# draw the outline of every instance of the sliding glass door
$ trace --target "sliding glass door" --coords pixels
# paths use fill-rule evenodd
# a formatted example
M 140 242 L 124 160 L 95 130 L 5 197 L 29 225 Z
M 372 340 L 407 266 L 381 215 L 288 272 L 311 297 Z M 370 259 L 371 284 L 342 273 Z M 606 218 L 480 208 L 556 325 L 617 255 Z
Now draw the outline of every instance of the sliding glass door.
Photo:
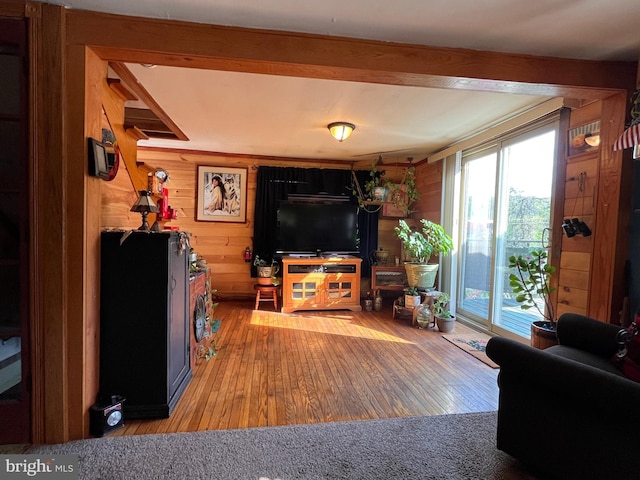
M 515 301 L 508 283 L 508 256 L 529 252 L 533 248 L 547 248 L 551 213 L 551 200 L 556 148 L 557 122 L 552 122 L 473 150 L 463 152 L 462 163 L 459 265 L 457 310 L 459 314 L 484 325 L 491 331 L 529 337 L 530 322 L 536 319 L 534 312 L 522 310 Z

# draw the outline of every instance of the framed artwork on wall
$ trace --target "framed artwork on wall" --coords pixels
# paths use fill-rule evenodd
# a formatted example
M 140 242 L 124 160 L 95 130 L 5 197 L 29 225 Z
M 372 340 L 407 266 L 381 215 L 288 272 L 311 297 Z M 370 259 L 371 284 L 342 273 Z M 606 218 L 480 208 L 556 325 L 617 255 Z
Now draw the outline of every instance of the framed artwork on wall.
M 382 212 L 382 218 L 407 218 L 407 212 L 406 185 L 396 185 L 389 194 L 387 201 L 383 203 Z
M 247 194 L 247 168 L 237 168 L 210 166 L 198 166 L 197 185 L 197 204 L 196 221 L 233 222 L 242 223 L 246 222 Z

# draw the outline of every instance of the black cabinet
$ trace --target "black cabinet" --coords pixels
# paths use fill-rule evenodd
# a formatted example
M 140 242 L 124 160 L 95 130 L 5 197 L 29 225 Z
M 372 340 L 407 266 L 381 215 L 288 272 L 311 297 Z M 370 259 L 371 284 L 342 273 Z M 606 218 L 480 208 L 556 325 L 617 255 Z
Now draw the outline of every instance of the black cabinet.
M 162 418 L 170 415 L 191 379 L 189 322 L 188 245 L 181 244 L 181 234 L 177 232 L 163 232 L 157 233 L 133 232 L 121 243 L 124 232 L 110 231 L 101 234 L 101 264 L 100 391 L 102 395 L 120 394 L 125 397 L 125 418 Z

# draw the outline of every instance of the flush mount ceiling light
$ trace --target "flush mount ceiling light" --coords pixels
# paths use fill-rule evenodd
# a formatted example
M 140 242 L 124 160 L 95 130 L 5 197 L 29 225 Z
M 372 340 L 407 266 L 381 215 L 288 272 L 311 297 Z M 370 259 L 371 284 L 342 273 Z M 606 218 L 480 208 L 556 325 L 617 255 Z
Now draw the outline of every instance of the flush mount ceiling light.
M 340 142 L 344 141 L 348 138 L 356 128 L 354 124 L 345 122 L 332 122 L 327 127 L 334 138 Z

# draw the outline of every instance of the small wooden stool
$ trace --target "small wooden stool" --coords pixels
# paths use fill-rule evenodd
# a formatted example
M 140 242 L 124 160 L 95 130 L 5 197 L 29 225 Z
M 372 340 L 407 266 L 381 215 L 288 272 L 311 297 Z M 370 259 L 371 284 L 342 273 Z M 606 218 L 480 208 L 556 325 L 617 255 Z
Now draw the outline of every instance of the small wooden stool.
M 261 301 L 273 301 L 274 307 L 277 311 L 278 307 L 278 292 L 280 287 L 275 285 L 269 285 L 255 284 L 254 287 L 257 290 L 255 308 L 257 310 Z

